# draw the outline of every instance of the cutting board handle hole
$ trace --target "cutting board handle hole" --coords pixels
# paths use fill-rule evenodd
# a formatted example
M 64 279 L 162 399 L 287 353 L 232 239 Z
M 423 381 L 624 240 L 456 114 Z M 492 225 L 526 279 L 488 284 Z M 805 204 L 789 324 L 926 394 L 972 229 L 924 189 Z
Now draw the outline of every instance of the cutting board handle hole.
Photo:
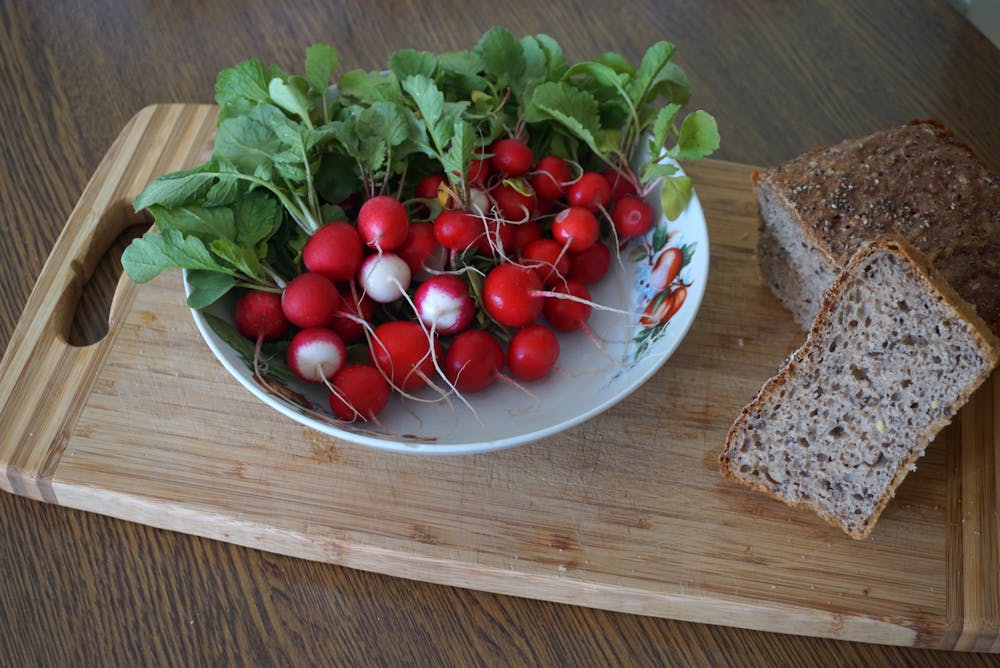
M 102 217 L 88 256 L 77 261 L 76 269 L 83 282 L 67 334 L 67 342 L 74 346 L 85 347 L 103 339 L 110 329 L 109 316 L 116 288 L 122 275 L 121 257 L 124 250 L 132 240 L 139 237 L 149 229 L 153 222 L 152 216 L 145 210 L 135 213 L 130 203 L 123 200 L 110 205 Z

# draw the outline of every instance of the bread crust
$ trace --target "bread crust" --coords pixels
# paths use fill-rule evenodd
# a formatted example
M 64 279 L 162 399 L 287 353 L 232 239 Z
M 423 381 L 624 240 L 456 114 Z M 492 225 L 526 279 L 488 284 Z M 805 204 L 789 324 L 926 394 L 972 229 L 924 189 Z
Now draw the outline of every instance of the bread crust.
M 867 538 L 898 486 L 928 445 L 996 366 L 1000 357 L 1000 341 L 988 325 L 914 246 L 898 235 L 882 237 L 868 244 L 854 255 L 826 292 L 818 315 L 813 322 L 805 341 L 789 358 L 775 376 L 765 382 L 755 398 L 744 407 L 728 431 L 724 448 L 719 458 L 720 470 L 723 477 L 754 489 L 791 506 L 812 510 L 830 524 L 843 530 L 853 538 L 859 540 Z M 929 424 L 910 447 L 908 457 L 900 461 L 893 477 L 861 530 L 853 531 L 839 518 L 810 503 L 792 501 L 749 479 L 739 476 L 732 470 L 730 453 L 738 436 L 746 427 L 749 419 L 760 407 L 773 399 L 809 356 L 831 323 L 833 309 L 846 287 L 855 278 L 854 270 L 874 254 L 886 250 L 897 253 L 915 269 L 926 291 L 945 301 L 964 317 L 969 332 L 988 361 L 988 369 L 973 383 L 969 383 L 941 416 Z
M 922 120 L 815 150 L 773 167 L 759 170 L 752 181 L 759 197 L 760 184 L 766 184 L 800 227 L 801 231 L 835 273 L 864 244 L 885 235 L 899 234 L 924 254 L 995 331 L 1000 333 L 1000 177 L 991 173 L 967 145 L 957 140 L 951 131 L 935 121 Z

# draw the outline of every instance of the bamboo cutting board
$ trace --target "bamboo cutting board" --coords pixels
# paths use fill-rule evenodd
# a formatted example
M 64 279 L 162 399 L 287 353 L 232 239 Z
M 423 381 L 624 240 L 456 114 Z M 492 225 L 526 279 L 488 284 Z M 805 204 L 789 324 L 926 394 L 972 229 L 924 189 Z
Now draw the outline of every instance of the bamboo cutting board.
M 997 481 L 1000 476 L 1000 373 L 983 386 L 908 477 L 867 541 L 856 542 L 813 516 L 722 480 L 715 462 L 731 420 L 804 336 L 761 283 L 755 270 L 756 214 L 746 166 L 711 161 L 689 166 L 706 213 L 712 243 L 709 288 L 691 333 L 663 369 L 636 393 L 604 414 L 558 436 L 509 450 L 473 456 L 417 457 L 384 453 L 329 439 L 264 408 L 219 365 L 201 340 L 184 303 L 180 273 L 166 274 L 140 288 L 125 279 L 118 286 L 105 339 L 82 348 L 66 342 L 79 293 L 102 255 L 124 228 L 146 222 L 128 204 L 153 176 L 196 164 L 208 157 L 214 132 L 214 106 L 160 105 L 144 109 L 125 128 L 85 190 L 39 279 L 0 365 L 0 488 L 31 498 L 276 552 L 419 580 L 614 610 L 766 630 L 892 644 L 983 651 L 1000 651 L 1000 525 L 997 515 Z

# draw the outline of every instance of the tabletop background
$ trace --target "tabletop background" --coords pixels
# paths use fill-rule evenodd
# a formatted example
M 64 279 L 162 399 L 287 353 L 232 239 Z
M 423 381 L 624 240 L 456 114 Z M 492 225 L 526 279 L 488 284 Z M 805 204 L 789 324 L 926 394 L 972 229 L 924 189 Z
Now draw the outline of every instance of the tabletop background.
M 0 349 L 5 348 L 41 267 L 74 204 L 105 151 L 129 118 L 145 105 L 162 102 L 212 102 L 215 74 L 250 56 L 297 72 L 307 45 L 324 41 L 337 47 L 343 69 L 382 67 L 391 51 L 409 47 L 437 51 L 468 48 L 493 24 L 520 34 L 548 33 L 561 43 L 569 59 L 580 60 L 613 49 L 636 63 L 647 45 L 664 38 L 674 42 L 695 94 L 691 105 L 709 110 L 719 121 L 723 148 L 713 157 L 750 164 L 774 164 L 811 148 L 918 118 L 938 118 L 975 149 L 995 171 L 1000 171 L 1000 52 L 944 0 L 789 2 L 491 2 L 291 2 L 220 0 L 157 2 L 69 2 L 2 0 L 0 15 Z M 780 635 L 607 612 L 425 584 L 290 558 L 55 507 L 0 492 L 0 665 L 165 664 L 490 665 L 821 665 L 997 665 L 992 656 L 925 651 Z M 117 276 L 113 259 L 100 267 L 73 332 L 78 341 L 93 340 L 105 325 L 98 308 Z

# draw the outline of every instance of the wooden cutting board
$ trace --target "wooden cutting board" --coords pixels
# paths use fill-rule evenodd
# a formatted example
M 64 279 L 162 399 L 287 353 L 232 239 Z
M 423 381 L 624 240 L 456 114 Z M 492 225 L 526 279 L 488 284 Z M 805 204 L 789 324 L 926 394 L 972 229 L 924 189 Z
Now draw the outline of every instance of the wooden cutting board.
M 855 542 L 806 511 L 795 510 L 720 478 L 716 461 L 726 431 L 738 412 L 804 336 L 758 278 L 755 259 L 756 213 L 746 166 L 708 160 L 689 167 L 705 209 L 712 244 L 710 286 L 689 336 L 661 371 L 636 393 L 606 413 L 556 437 L 494 454 L 429 458 L 389 454 L 331 440 L 264 408 L 223 369 L 200 339 L 184 303 L 180 273 L 169 273 L 142 287 L 123 279 L 114 298 L 107 337 L 85 348 L 67 344 L 67 334 L 83 284 L 120 231 L 143 220 L 128 204 L 155 175 L 200 163 L 209 155 L 216 108 L 197 105 L 157 105 L 139 112 L 115 142 L 82 196 L 39 279 L 0 365 L 0 488 L 35 499 L 281 553 L 419 580 L 634 613 L 767 630 L 883 643 L 981 651 L 1000 651 L 1000 562 L 997 490 L 1000 473 L 1000 373 L 985 384 L 909 475 L 868 540 Z

